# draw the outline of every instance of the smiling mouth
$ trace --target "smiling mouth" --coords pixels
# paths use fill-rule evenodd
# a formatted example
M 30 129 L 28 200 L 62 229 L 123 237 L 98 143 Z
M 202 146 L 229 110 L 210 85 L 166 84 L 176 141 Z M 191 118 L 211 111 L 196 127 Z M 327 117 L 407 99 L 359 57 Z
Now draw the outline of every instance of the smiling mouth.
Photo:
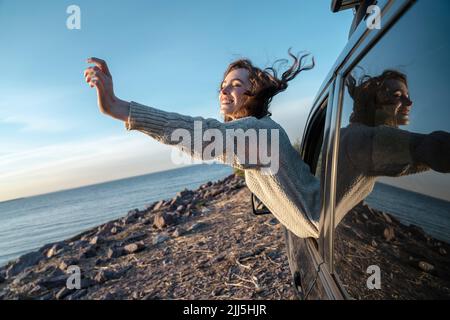
M 410 108 L 406 107 L 401 107 L 398 109 L 398 113 L 402 115 L 407 117 L 408 115 L 409 117 L 410 110 L 411 112 Z

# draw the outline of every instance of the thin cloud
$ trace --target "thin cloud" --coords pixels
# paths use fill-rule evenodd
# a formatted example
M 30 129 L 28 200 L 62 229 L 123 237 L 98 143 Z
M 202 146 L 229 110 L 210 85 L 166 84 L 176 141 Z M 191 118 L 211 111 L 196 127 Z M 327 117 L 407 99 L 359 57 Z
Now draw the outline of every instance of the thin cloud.
M 137 175 L 176 167 L 170 163 L 170 147 L 163 145 L 143 134 L 128 134 L 87 141 L 82 141 L 45 146 L 25 151 L 14 152 L 0 157 L 0 201 L 8 199 L 44 193 Z
M 58 87 L 46 87 L 46 88 L 27 90 L 26 94 L 13 89 L 10 90 L 6 89 L 1 93 L 2 98 L 0 102 L 0 123 L 18 125 L 21 132 L 61 132 L 71 130 L 75 125 L 74 121 L 65 116 L 60 109 L 62 105 L 67 105 L 71 101 L 73 96 L 78 93 L 78 88 Z

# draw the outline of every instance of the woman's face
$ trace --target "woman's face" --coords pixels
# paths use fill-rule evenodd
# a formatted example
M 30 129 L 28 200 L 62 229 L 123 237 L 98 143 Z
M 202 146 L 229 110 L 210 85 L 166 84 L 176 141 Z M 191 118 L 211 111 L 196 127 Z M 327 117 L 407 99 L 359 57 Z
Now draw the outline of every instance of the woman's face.
M 227 74 L 221 85 L 221 88 L 219 96 L 220 104 L 220 111 L 224 116 L 228 116 L 232 117 L 233 112 L 237 111 L 243 104 L 247 98 L 245 92 L 251 90 L 251 85 L 249 79 L 249 72 L 247 69 L 239 68 L 231 71 Z
M 383 114 L 391 123 L 385 123 L 388 125 L 398 126 L 399 125 L 409 125 L 409 114 L 411 110 L 412 106 L 412 102 L 410 99 L 407 85 L 403 81 L 391 79 L 386 81 L 384 88 L 385 89 L 378 92 L 378 101 L 379 109 Z

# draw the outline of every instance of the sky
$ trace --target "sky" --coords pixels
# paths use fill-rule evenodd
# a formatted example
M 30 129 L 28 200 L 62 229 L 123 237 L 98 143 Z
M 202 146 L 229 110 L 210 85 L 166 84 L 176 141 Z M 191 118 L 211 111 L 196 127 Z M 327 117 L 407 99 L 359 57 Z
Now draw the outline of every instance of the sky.
M 333 14 L 330 10 L 331 0 L 229 1 L 153 1 L 94 1 L 64 0 L 34 1 L 0 0 L 0 122 L 0 201 L 44 193 L 170 169 L 177 166 L 170 161 L 170 148 L 139 132 L 126 131 L 124 123 L 102 115 L 98 110 L 95 90 L 90 88 L 84 81 L 83 74 L 87 58 L 93 56 L 106 60 L 113 76 L 116 95 L 123 100 L 131 100 L 165 110 L 184 114 L 222 119 L 219 112 L 218 89 L 227 65 L 238 58 L 249 58 L 258 67 L 269 67 L 277 59 L 288 58 L 287 51 L 291 46 L 294 52 L 308 51 L 316 58 L 316 68 L 301 75 L 291 82 L 287 91 L 274 98 L 271 107 L 273 118 L 284 126 L 291 138 L 300 135 L 313 100 L 325 77 L 345 45 L 352 19 L 350 10 Z M 81 30 L 67 29 L 66 21 L 70 15 L 66 11 L 70 5 L 78 5 L 81 13 Z M 301 116 L 292 120 L 292 111 Z

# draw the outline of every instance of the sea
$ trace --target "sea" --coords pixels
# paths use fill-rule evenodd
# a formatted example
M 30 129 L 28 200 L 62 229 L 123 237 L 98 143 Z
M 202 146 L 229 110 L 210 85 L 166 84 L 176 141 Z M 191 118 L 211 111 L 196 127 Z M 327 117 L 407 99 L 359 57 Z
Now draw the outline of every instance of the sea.
M 0 202 L 0 266 L 24 254 L 35 250 L 48 243 L 64 240 L 91 228 L 126 215 L 133 208 L 143 209 L 145 205 L 163 199 L 168 199 L 174 197 L 176 193 L 184 189 L 196 189 L 201 185 L 209 181 L 215 182 L 224 178 L 233 173 L 232 167 L 219 164 L 200 164 L 123 179 L 35 196 Z
M 145 205 L 159 200 L 172 198 L 183 189 L 195 189 L 209 181 L 215 182 L 230 175 L 233 171 L 230 167 L 219 164 L 200 164 L 108 182 L 19 199 L 0 202 L 0 266 L 24 254 L 35 250 L 46 244 L 63 240 L 99 225 L 126 215 L 128 211 L 135 208 L 143 209 Z M 413 224 L 420 226 L 430 235 L 443 241 L 450 243 L 450 202 L 420 194 L 382 183 L 377 183 L 373 191 L 365 200 L 369 206 L 390 213 L 406 225 Z

